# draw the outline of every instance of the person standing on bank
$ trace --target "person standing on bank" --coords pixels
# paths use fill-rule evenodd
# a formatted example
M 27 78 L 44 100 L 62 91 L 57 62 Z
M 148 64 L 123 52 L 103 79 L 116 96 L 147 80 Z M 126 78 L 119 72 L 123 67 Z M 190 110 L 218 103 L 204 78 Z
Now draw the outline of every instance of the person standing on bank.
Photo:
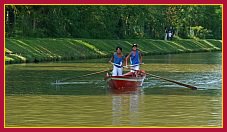
M 123 70 L 123 65 L 124 57 L 122 52 L 122 48 L 118 46 L 116 49 L 116 51 L 112 57 L 111 58 L 109 62 L 109 63 L 113 64 L 113 67 L 112 76 L 122 76 Z
M 168 38 L 168 29 L 169 28 L 165 27 L 165 33 L 164 40 L 167 40 Z
M 126 67 L 127 65 L 128 59 L 130 56 L 130 62 L 132 66 L 131 67 L 132 71 L 131 69 L 131 72 L 134 72 L 140 69 L 140 65 L 142 62 L 142 56 L 140 52 L 137 48 L 137 44 L 133 44 L 132 46 L 132 50 L 126 58 Z

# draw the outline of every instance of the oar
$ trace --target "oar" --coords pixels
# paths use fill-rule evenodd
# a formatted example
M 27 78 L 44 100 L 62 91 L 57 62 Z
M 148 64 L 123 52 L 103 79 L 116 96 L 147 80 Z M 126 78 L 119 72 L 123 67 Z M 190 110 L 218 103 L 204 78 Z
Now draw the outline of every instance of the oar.
M 111 64 L 117 66 L 122 67 L 124 66 L 119 64 L 113 63 L 111 61 Z
M 179 85 L 184 86 L 193 90 L 196 90 L 197 88 L 197 87 L 190 85 L 186 84 L 173 80 L 166 78 L 161 77 L 150 73 L 146 73 L 146 74 L 156 78 L 160 79 L 174 83 Z
M 144 63 L 137 64 L 124 66 L 119 64 L 113 63 L 110 64 L 118 66 L 125 68 L 129 66 L 129 67 L 133 67 L 144 64 Z
M 106 70 L 100 71 L 87 74 L 83 75 L 70 78 L 66 78 L 61 80 L 58 80 L 58 82 L 62 81 L 69 80 L 76 78 L 80 78 L 89 76 L 93 75 L 98 74 L 109 71 L 110 70 L 112 69 L 108 69 Z
M 125 67 L 131 66 L 129 67 L 133 67 L 144 64 L 145 63 L 138 63 L 140 64 L 128 65 Z
M 150 73 L 146 73 L 146 74 L 156 78 L 171 82 L 185 87 L 189 88 L 193 90 L 196 90 L 197 88 L 197 87 L 190 85 L 186 84 L 173 80 L 166 78 L 161 77 Z M 138 71 L 131 68 L 129 68 L 126 66 L 122 66 L 125 68 L 136 71 Z

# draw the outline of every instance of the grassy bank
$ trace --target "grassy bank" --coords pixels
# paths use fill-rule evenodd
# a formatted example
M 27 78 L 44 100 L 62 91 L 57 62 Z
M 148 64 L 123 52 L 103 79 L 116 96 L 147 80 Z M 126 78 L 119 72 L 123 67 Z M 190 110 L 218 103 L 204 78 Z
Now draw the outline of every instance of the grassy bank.
M 66 60 L 83 59 L 98 58 L 111 56 L 115 50 L 116 46 L 121 46 L 125 55 L 131 50 L 131 43 L 137 43 L 140 49 L 144 55 L 159 54 L 179 53 L 192 52 L 217 51 L 222 51 L 222 41 L 218 40 L 193 40 L 189 39 L 169 41 L 160 40 L 144 39 L 117 40 L 89 39 L 74 39 L 62 38 L 58 39 L 42 38 L 34 38 L 29 39 L 6 39 L 5 44 L 5 63 L 9 64 L 12 63 L 35 62 L 50 61 Z

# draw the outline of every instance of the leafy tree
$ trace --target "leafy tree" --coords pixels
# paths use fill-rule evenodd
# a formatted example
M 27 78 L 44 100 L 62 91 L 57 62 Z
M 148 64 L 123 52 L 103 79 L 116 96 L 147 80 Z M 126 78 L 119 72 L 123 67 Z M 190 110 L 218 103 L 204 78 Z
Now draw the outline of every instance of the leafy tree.
M 174 5 L 166 6 L 168 5 L 142 6 L 132 6 L 126 5 L 122 6 L 114 5 L 109 6 L 97 5 L 87 6 L 89 5 L 78 5 L 74 6 L 70 5 L 66 6 L 66 5 L 61 6 L 55 5 L 6 5 L 5 11 L 6 15 L 6 33 L 7 37 L 56 37 L 54 38 L 62 37 L 85 38 L 114 39 L 142 38 L 163 39 L 164 37 L 165 27 L 174 27 L 176 35 L 182 38 L 187 38 L 191 37 L 192 29 L 196 38 L 209 38 L 222 39 L 222 6 L 218 5 L 210 5 L 206 6 L 198 5 L 194 6 L 184 5 Z

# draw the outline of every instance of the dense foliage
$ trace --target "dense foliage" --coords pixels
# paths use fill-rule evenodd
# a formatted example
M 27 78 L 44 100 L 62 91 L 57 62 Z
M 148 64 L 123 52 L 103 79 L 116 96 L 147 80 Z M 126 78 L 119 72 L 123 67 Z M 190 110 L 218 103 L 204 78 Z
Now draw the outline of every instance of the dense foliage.
M 194 6 L 188 5 L 116 5 L 6 5 L 5 9 L 6 25 L 6 37 L 39 37 L 70 38 L 115 39 L 147 38 L 156 39 L 164 39 L 165 27 L 173 27 L 175 31 L 175 36 L 182 38 L 201 38 L 203 39 L 207 38 L 222 39 L 222 6 L 218 5 L 205 5 L 207 6 L 199 5 Z

